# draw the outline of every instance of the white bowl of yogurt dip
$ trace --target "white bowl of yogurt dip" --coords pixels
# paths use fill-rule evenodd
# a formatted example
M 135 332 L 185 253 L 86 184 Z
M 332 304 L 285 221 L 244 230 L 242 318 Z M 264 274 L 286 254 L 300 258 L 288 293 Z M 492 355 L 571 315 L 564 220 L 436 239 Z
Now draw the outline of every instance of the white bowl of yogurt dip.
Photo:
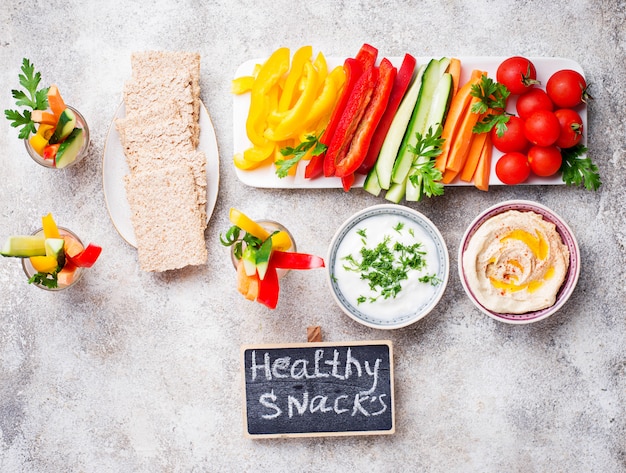
M 349 317 L 366 326 L 379 329 L 394 329 L 404 327 L 416 322 L 432 311 L 442 297 L 448 282 L 449 272 L 449 255 L 441 233 L 430 220 L 418 211 L 397 204 L 382 204 L 370 207 L 356 213 L 341 225 L 331 241 L 327 261 L 328 280 L 333 297 L 339 306 Z
M 521 200 L 510 200 L 490 207 L 477 216 L 468 227 L 461 240 L 458 257 L 459 275 L 465 292 L 476 307 L 485 314 L 497 320 L 512 324 L 525 324 L 542 320 L 552 315 L 564 305 L 573 292 L 580 274 L 580 252 L 575 236 L 563 219 L 550 209 L 536 202 Z

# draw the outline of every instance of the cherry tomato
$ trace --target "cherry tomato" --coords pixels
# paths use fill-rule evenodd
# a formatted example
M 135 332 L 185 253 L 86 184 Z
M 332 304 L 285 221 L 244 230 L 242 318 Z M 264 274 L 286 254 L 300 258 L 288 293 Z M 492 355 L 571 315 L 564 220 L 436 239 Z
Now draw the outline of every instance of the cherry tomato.
M 501 156 L 497 162 L 495 169 L 497 177 L 505 184 L 512 185 L 520 184 L 528 179 L 531 171 L 526 155 L 519 152 L 511 152 Z
M 496 74 L 496 80 L 507 87 L 511 94 L 517 95 L 521 94 L 530 88 L 539 83 L 536 79 L 536 69 L 533 63 L 529 60 L 520 56 L 513 56 L 503 61 L 498 67 Z
M 554 112 L 560 123 L 560 135 L 555 144 L 561 148 L 569 148 L 574 146 L 581 142 L 583 131 L 583 125 L 581 117 L 575 110 L 569 109 L 559 109 Z
M 587 84 L 584 77 L 576 71 L 569 69 L 564 69 L 556 72 L 550 77 L 546 85 L 546 92 L 557 108 L 571 108 L 576 106 L 590 98 L 587 92 Z
M 556 142 L 560 135 L 561 130 L 559 120 L 553 112 L 545 110 L 541 110 L 532 114 L 525 122 L 524 132 L 527 139 L 533 144 L 541 146 L 548 146 L 552 145 Z
M 516 107 L 517 112 L 520 118 L 526 119 L 536 111 L 543 110 L 553 111 L 554 107 L 552 102 L 546 92 L 539 88 L 532 88 L 520 95 L 517 100 Z
M 562 157 L 560 149 L 555 146 L 541 147 L 543 146 L 533 146 L 529 149 L 527 158 L 531 170 L 535 175 L 544 177 L 551 176 L 558 172 L 562 163 Z
M 506 130 L 502 136 L 498 136 L 495 126 L 491 131 L 491 137 L 493 145 L 495 148 L 504 153 L 519 151 L 525 151 L 529 144 L 524 132 L 524 120 L 516 116 L 510 116 L 508 121 L 506 124 Z

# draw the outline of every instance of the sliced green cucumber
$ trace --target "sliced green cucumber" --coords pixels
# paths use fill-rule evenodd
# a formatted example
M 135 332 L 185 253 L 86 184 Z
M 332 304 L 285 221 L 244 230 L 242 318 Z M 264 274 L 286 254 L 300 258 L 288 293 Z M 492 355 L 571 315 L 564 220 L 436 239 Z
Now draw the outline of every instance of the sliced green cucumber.
M 450 59 L 445 57 L 438 60 L 433 58 L 429 63 L 424 72 L 422 83 L 415 106 L 410 120 L 408 124 L 393 167 L 392 174 L 392 181 L 396 183 L 400 183 L 405 181 L 411 166 L 414 156 L 409 147 L 414 146 L 417 142 L 416 133 L 424 134 L 434 94 L 438 84 L 449 64 Z
M 84 134 L 82 128 L 74 128 L 67 138 L 61 143 L 55 157 L 55 166 L 58 168 L 63 168 L 75 161 L 83 146 L 84 140 Z
M 405 196 L 406 188 L 406 181 L 399 183 L 392 183 L 389 189 L 385 195 L 385 199 L 395 203 L 399 203 Z
M 17 257 L 46 256 L 45 242 L 45 238 L 40 236 L 22 235 L 15 236 L 9 236 L 6 241 L 0 252 L 3 256 L 10 257 Z
M 373 195 L 378 196 L 382 189 L 380 185 L 375 167 L 373 167 L 368 174 L 364 182 L 363 189 Z
M 422 135 L 426 135 L 431 127 L 434 129 L 439 125 L 443 125 L 448 109 L 452 94 L 452 76 L 448 73 L 444 73 L 437 86 L 434 92 L 427 120 Z M 420 156 L 414 156 L 412 164 L 408 173 L 409 179 L 407 180 L 406 201 L 419 201 L 423 196 L 422 176 L 419 173 L 419 167 L 432 158 Z M 415 183 L 409 178 L 413 175 L 419 175 Z
M 272 238 L 267 238 L 256 252 L 256 267 L 259 277 L 259 279 L 263 280 L 267 271 L 272 251 Z
M 53 144 L 60 143 L 70 135 L 76 126 L 76 116 L 70 108 L 66 108 L 59 117 L 57 124 L 53 133 L 48 143 Z
M 250 277 L 256 275 L 256 253 L 254 249 L 250 246 L 245 246 L 247 247 L 243 250 L 242 257 L 242 261 L 246 275 Z
M 418 68 L 417 75 L 409 87 L 396 112 L 386 136 L 383 142 L 375 167 L 379 183 L 382 189 L 389 189 L 391 182 L 391 176 L 395 160 L 409 122 L 418 97 L 421 86 L 425 66 L 423 65 Z
M 57 267 L 62 269 L 65 265 L 65 253 L 64 249 L 65 245 L 65 240 L 62 238 L 46 238 L 45 241 L 45 246 L 46 256 L 51 256 L 56 258 L 57 262 Z

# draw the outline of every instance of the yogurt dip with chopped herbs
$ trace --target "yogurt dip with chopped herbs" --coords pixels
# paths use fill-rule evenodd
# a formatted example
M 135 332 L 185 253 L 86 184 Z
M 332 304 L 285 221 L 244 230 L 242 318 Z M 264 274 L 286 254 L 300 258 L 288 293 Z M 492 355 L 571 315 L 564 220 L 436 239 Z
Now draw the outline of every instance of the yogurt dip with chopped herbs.
M 440 270 L 435 243 L 422 227 L 402 215 L 380 214 L 368 217 L 350 229 L 343 238 L 338 248 L 332 276 L 346 300 L 365 315 L 383 320 L 389 320 L 418 311 L 432 299 L 442 281 L 436 276 Z

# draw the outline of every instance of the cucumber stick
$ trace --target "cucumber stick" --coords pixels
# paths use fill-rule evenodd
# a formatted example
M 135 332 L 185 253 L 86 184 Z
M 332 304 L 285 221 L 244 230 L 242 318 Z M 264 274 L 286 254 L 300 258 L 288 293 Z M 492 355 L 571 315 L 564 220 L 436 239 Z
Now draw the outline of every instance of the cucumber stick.
M 443 124 L 451 98 L 452 93 L 452 76 L 448 73 L 444 73 L 438 83 L 433 95 L 427 120 L 424 126 L 424 130 L 421 134 L 422 136 L 426 135 L 431 127 L 436 128 L 438 125 Z M 420 168 L 428 163 L 431 158 L 422 156 L 415 156 L 408 173 L 409 179 L 407 180 L 406 197 L 406 201 L 419 201 L 422 196 L 423 187 L 422 185 L 423 177 L 420 173 Z M 412 182 L 410 176 L 418 175 L 417 182 Z
M 422 65 L 418 69 L 416 76 L 410 86 L 401 102 L 388 131 L 380 151 L 376 164 L 371 172 L 376 172 L 381 189 L 390 189 L 392 171 L 396 157 L 416 103 L 421 88 L 422 78 L 426 66 Z
M 392 172 L 392 181 L 396 183 L 401 183 L 405 181 L 410 169 L 414 156 L 409 147 L 414 147 L 417 142 L 417 138 L 416 133 L 424 134 L 427 129 L 427 123 L 429 123 L 429 115 L 434 95 L 438 85 L 450 62 L 449 58 L 445 57 L 438 60 L 432 59 L 424 71 L 423 78 L 417 101 L 410 120 L 407 127 L 394 164 Z
M 363 185 L 364 190 L 376 196 L 378 196 L 382 190 L 379 182 L 377 173 L 375 167 L 371 169 L 366 178 Z

